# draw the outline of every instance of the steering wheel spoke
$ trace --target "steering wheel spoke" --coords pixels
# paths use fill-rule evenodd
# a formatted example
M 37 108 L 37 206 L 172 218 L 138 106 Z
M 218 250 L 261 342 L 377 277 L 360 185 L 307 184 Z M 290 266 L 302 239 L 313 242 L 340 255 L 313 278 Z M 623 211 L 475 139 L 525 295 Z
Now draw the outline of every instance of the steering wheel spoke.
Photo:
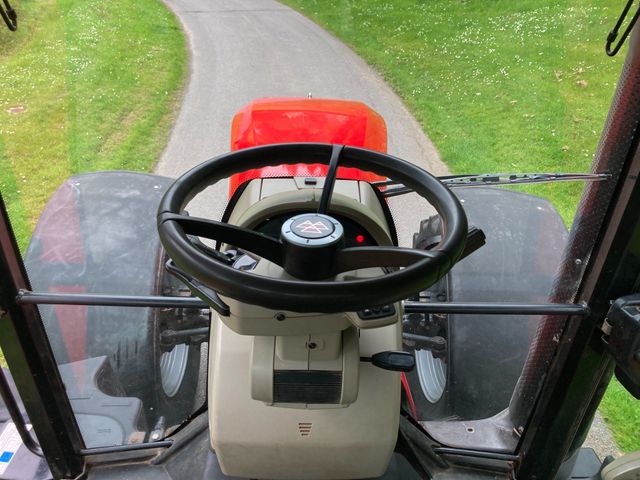
M 327 173 L 326 176 L 317 213 L 320 214 L 328 214 L 331 199 L 337 176 L 338 164 L 340 160 L 340 156 L 344 148 L 344 145 L 334 144 L 332 146 L 332 150 Z
M 446 262 L 446 256 L 440 252 L 398 247 L 384 246 L 372 246 L 370 247 L 355 247 L 342 249 L 336 252 L 334 263 L 334 274 L 365 268 L 380 267 L 408 267 L 421 260 L 429 259 L 439 264 Z
M 164 213 L 161 219 L 162 223 L 169 221 L 175 222 L 181 227 L 185 234 L 223 242 L 253 253 L 272 262 L 282 266 L 283 262 L 283 246 L 281 242 L 267 235 L 230 224 L 202 218 L 168 213 Z

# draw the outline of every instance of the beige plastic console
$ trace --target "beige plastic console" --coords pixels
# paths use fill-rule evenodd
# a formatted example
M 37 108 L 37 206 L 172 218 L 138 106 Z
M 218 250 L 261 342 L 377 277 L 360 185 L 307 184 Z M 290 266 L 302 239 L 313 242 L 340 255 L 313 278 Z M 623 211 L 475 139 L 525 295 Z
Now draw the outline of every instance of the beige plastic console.
M 269 404 L 252 398 L 252 368 L 255 337 L 236 334 L 214 314 L 212 320 L 209 361 L 209 415 L 211 442 L 224 473 L 231 476 L 260 479 L 346 479 L 379 477 L 386 470 L 396 442 L 400 401 L 400 377 L 398 373 L 383 370 L 366 363 L 359 363 L 357 399 L 348 406 L 332 405 Z M 360 331 L 359 346 L 360 355 L 369 356 L 381 351 L 400 349 L 401 343 L 399 324 Z M 266 369 L 273 370 L 273 365 L 264 365 Z
M 229 223 L 251 229 L 270 216 L 291 212 L 313 211 L 317 208 L 321 196 L 324 179 L 319 177 L 316 185 L 311 186 L 305 185 L 302 178 L 275 178 L 273 179 L 255 179 L 250 182 L 237 202 L 229 219 Z M 391 245 L 390 233 L 383 210 L 373 189 L 368 183 L 348 180 L 336 180 L 329 213 L 338 213 L 359 223 L 370 233 L 379 245 Z
M 212 314 L 209 360 L 209 415 L 211 443 L 224 473 L 231 476 L 258 479 L 349 479 L 377 477 L 385 472 L 396 442 L 400 401 L 400 374 L 380 369 L 360 360 L 360 356 L 369 357 L 378 352 L 401 349 L 401 304 L 395 304 L 396 315 L 365 322 L 354 312 L 327 314 L 276 311 L 224 298 L 232 313 L 228 318 Z M 316 185 L 307 186 L 302 179 L 260 179 L 251 181 L 239 199 L 230 218 L 230 223 L 251 228 L 273 215 L 313 210 L 317 207 L 324 179 L 319 178 Z M 330 209 L 364 226 L 379 245 L 391 245 L 390 233 L 383 211 L 370 185 L 360 182 L 337 180 Z M 291 278 L 279 267 L 261 258 L 253 273 L 276 278 Z M 367 269 L 341 274 L 343 279 L 382 275 L 381 269 Z

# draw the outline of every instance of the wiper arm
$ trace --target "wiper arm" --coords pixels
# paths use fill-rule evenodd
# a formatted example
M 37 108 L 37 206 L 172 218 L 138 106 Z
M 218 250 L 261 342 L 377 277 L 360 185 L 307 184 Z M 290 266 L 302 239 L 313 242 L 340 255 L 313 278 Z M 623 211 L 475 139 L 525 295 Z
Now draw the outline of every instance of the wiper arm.
M 494 174 L 458 175 L 441 176 L 437 178 L 443 183 L 451 188 L 462 187 L 475 187 L 501 185 L 512 185 L 542 183 L 577 181 L 584 181 L 588 182 L 608 180 L 612 175 L 607 173 L 495 173 Z M 413 190 L 399 183 L 392 180 L 372 183 L 372 185 L 379 188 L 384 187 L 388 187 L 380 193 L 386 198 L 401 195 L 412 192 Z
M 18 26 L 17 18 L 17 14 L 10 4 L 8 0 L 3 0 L 4 6 L 0 5 L 0 15 L 9 29 L 12 31 L 16 31 Z

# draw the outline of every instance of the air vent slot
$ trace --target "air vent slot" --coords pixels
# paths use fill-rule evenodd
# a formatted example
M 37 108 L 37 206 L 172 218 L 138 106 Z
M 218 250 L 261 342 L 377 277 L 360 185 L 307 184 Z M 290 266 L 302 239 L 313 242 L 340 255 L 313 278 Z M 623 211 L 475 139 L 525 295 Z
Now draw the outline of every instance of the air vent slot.
M 299 422 L 298 425 L 299 432 L 302 437 L 307 437 L 311 435 L 311 432 L 313 424 L 311 423 Z
M 273 398 L 275 403 L 295 403 L 318 404 L 339 404 L 342 391 L 342 371 L 289 370 L 274 370 Z

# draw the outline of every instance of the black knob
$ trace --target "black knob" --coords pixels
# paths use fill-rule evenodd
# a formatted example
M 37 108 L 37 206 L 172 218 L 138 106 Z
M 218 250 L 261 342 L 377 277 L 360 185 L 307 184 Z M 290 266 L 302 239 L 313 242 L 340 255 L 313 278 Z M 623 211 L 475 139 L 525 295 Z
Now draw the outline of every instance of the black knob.
M 392 371 L 411 372 L 415 367 L 415 359 L 412 353 L 401 351 L 384 351 L 373 355 L 372 357 L 361 357 L 361 361 L 370 361 L 373 365 L 383 369 Z

